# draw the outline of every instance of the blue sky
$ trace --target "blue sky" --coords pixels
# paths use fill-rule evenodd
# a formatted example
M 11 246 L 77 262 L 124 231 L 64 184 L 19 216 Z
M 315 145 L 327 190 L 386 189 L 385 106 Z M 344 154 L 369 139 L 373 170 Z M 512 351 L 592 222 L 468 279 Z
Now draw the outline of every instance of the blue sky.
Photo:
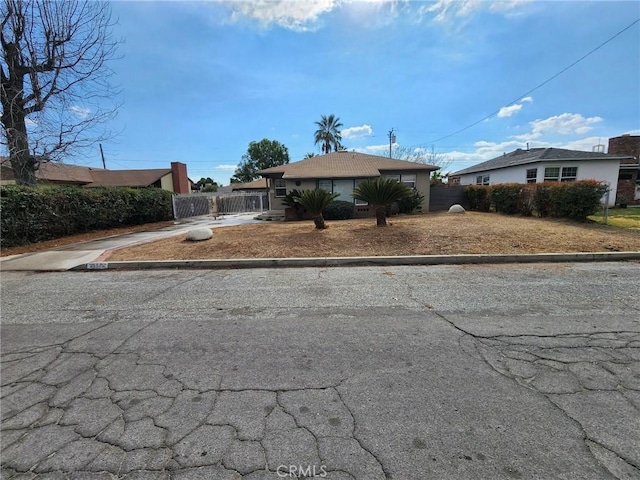
M 301 160 L 307 152 L 320 152 L 312 140 L 320 115 L 336 114 L 343 123 L 343 144 L 349 149 L 387 156 L 389 129 L 394 128 L 397 143 L 404 148 L 433 150 L 451 162 L 446 171 L 455 171 L 526 145 L 590 150 L 597 144 L 624 133 L 640 134 L 640 23 L 635 25 L 564 73 L 533 92 L 528 92 L 640 18 L 640 2 L 588 1 L 513 1 L 441 0 L 437 2 L 313 0 L 283 2 L 278 0 L 243 2 L 112 2 L 112 12 L 119 19 L 114 34 L 124 40 L 119 50 L 122 58 L 112 64 L 122 91 L 123 106 L 110 127 L 123 133 L 103 144 L 108 169 L 167 168 L 172 160 L 186 162 L 190 178 L 210 177 L 226 185 L 250 142 L 270 138 L 287 145 L 292 161 Z M 75 163 L 102 166 L 98 150 Z M 448 136 L 495 112 L 499 113 L 456 135 Z

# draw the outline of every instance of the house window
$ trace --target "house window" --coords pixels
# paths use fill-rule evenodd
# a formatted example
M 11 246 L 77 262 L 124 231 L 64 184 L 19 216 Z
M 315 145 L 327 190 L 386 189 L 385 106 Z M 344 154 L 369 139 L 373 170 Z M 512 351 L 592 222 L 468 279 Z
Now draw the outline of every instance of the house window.
M 575 181 L 577 177 L 577 167 L 563 167 L 562 169 L 561 182 L 568 182 Z
M 332 180 L 322 179 L 318 181 L 318 188 L 326 191 L 330 193 L 334 192 L 333 191 L 332 184 Z
M 484 175 L 482 178 L 482 185 L 489 185 L 490 183 L 490 176 L 488 175 Z
M 411 188 L 415 189 L 416 187 L 416 174 L 403 174 L 401 177 L 401 182 Z
M 356 199 L 354 199 L 356 207 L 357 206 L 367 206 L 368 204 L 369 203 Z M 356 189 L 358 187 L 360 183 L 361 183 L 366 180 L 364 179 L 356 179 L 355 181 L 355 185 Z
M 384 178 L 389 179 L 393 179 L 399 182 L 401 181 L 401 176 L 398 174 L 392 174 L 390 175 L 384 175 Z
M 482 185 L 483 177 L 482 175 L 478 175 L 480 176 L 476 176 L 476 184 L 478 185 Z
M 526 172 L 526 183 L 530 184 L 531 183 L 536 183 L 537 177 L 537 168 L 533 168 L 535 169 L 527 169 Z
M 560 172 L 560 168 L 558 167 L 547 167 L 545 168 L 544 177 L 544 181 L 557 181 L 559 180 Z
M 286 180 L 281 178 L 278 178 L 274 180 L 275 186 L 275 197 L 285 197 L 286 195 Z

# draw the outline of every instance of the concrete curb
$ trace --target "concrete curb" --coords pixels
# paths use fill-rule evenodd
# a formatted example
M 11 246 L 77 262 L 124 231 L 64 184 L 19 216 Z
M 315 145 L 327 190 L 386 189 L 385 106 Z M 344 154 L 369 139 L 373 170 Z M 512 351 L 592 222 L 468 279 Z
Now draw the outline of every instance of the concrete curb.
M 96 262 L 79 265 L 71 269 L 75 271 L 114 270 L 182 269 L 227 269 L 325 267 L 364 266 L 440 265 L 481 264 L 536 263 L 629 261 L 630 260 L 640 261 L 640 252 L 596 252 L 594 253 L 555 253 L 508 255 L 471 254 L 465 255 L 386 256 L 372 257 L 333 257 L 233 259 L 193 260 L 143 261 Z

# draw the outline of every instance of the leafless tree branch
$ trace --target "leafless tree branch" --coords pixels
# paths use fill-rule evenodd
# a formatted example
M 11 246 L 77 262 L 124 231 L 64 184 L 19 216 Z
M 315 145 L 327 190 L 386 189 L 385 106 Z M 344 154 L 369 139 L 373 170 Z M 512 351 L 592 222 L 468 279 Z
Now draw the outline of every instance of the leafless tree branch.
M 0 44 L 2 48 L 2 58 L 0 64 L 0 97 L 3 109 L 1 118 L 5 143 L 18 183 L 34 185 L 38 156 L 54 160 L 72 155 L 79 150 L 110 137 L 111 133 L 99 127 L 115 116 L 119 105 L 116 100 L 120 91 L 112 84 L 113 73 L 108 64 L 114 59 L 119 42 L 113 39 L 111 31 L 114 24 L 108 3 L 96 1 L 0 0 Z

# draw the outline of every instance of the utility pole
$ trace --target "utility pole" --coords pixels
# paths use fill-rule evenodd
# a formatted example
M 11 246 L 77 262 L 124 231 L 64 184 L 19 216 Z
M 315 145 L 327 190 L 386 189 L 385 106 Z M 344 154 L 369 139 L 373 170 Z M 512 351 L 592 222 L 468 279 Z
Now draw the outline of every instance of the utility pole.
M 102 145 L 100 142 L 99 146 L 102 160 L 103 168 L 104 169 L 106 169 L 106 164 L 103 150 Z
M 396 137 L 394 133 L 394 129 L 393 128 L 388 132 L 389 142 L 389 158 L 392 158 L 392 144 L 396 142 Z

